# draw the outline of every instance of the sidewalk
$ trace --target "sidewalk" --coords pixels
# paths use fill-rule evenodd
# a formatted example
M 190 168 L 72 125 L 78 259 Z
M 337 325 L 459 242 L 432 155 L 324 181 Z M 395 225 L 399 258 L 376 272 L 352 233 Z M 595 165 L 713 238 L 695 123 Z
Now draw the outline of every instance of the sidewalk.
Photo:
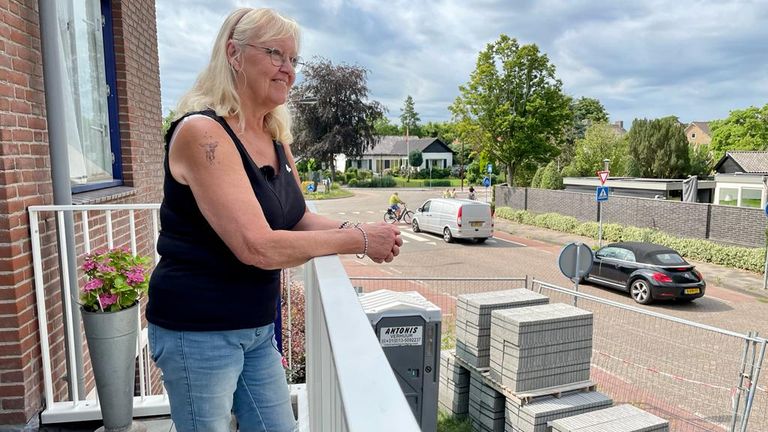
M 736 291 L 757 297 L 768 299 L 768 290 L 763 290 L 763 275 L 739 269 L 735 269 L 714 264 L 693 261 L 689 260 L 704 276 L 708 286 L 713 286 Z M 589 238 L 533 226 L 525 225 L 495 217 L 494 221 L 496 230 L 505 232 L 518 237 L 527 238 L 554 245 L 562 246 L 570 242 L 581 242 L 595 247 L 598 243 L 596 239 Z

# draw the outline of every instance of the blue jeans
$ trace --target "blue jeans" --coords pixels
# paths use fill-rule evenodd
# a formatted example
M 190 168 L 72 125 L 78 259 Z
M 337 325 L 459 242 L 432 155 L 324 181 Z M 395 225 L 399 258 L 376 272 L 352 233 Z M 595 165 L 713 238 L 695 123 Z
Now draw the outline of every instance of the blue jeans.
M 150 348 L 154 360 L 163 373 L 163 381 L 169 397 L 172 419 L 178 432 L 229 432 L 231 416 L 233 410 L 241 432 L 291 432 L 296 430 L 296 423 L 290 401 L 290 395 L 281 361 L 282 357 L 276 348 L 274 337 L 274 324 L 256 328 L 227 331 L 173 331 L 150 323 L 148 329 Z

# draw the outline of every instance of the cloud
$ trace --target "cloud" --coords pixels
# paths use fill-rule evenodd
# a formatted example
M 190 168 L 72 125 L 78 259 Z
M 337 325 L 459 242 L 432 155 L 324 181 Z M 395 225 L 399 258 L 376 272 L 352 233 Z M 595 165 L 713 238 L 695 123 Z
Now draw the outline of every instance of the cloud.
M 768 25 L 768 1 L 726 0 L 715 2 L 696 0 L 630 2 L 575 0 L 532 0 L 518 1 L 484 0 L 468 2 L 457 0 L 386 0 L 303 0 L 261 3 L 297 20 L 303 29 L 302 56 L 322 56 L 336 63 L 358 64 L 369 70 L 370 97 L 388 106 L 390 118 L 396 122 L 405 97 L 411 95 L 423 122 L 451 119 L 447 108 L 459 94 L 458 86 L 467 82 L 479 52 L 504 33 L 524 44 L 536 43 L 554 65 L 568 95 L 599 98 L 613 118 L 630 122 L 634 118 L 676 115 L 685 121 L 725 118 L 730 110 L 768 103 Z M 224 17 L 236 7 L 253 5 L 246 1 L 157 0 L 163 106 L 166 113 L 190 86 L 207 61 L 212 42 Z

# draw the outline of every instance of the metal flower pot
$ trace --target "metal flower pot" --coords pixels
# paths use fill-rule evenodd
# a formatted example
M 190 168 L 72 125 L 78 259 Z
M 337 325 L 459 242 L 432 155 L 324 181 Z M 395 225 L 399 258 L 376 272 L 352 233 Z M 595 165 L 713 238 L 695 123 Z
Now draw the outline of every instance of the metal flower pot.
M 118 432 L 138 430 L 133 422 L 133 405 L 138 328 L 138 305 L 118 312 L 91 312 L 82 310 L 82 317 L 98 394 L 105 432 Z

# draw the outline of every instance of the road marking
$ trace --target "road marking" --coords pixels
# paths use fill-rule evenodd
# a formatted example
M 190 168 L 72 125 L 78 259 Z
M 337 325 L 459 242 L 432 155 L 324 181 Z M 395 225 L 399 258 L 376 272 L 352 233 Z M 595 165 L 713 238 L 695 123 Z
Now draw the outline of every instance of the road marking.
M 357 211 L 353 211 L 352 213 L 356 215 L 358 215 L 362 212 Z
M 369 210 L 366 212 L 369 214 L 374 214 L 374 212 Z
M 428 242 L 429 240 L 405 230 L 401 230 L 400 234 L 404 237 L 420 242 Z
M 505 239 L 497 237 L 494 237 L 495 240 L 502 241 L 520 246 L 525 247 L 527 247 L 527 245 L 517 242 L 510 240 Z
M 341 215 L 345 215 L 347 213 L 343 212 L 338 212 L 337 214 Z

